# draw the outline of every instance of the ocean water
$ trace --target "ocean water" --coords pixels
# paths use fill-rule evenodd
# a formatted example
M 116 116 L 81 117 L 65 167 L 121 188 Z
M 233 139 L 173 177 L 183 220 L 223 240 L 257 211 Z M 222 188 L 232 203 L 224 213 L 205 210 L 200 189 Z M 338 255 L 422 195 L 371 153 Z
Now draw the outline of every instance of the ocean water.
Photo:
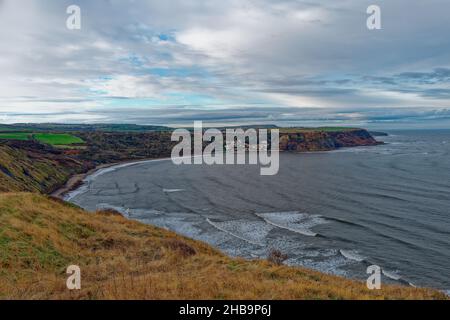
M 277 176 L 260 176 L 258 165 L 226 165 L 222 166 L 190 165 L 174 166 L 170 160 L 151 161 L 106 169 L 87 178 L 85 185 L 67 196 L 71 201 L 89 210 L 104 207 L 116 208 L 130 218 L 169 229 L 193 238 L 207 242 L 231 255 L 251 258 L 266 257 L 273 248 L 289 255 L 286 264 L 299 265 L 329 273 L 360 279 L 367 279 L 366 268 L 374 263 L 382 268 L 384 283 L 399 283 L 449 290 L 450 284 L 450 130 L 437 131 L 392 131 L 388 137 L 379 137 L 386 145 L 342 149 L 338 151 L 300 154 L 284 153 L 280 154 L 280 170 Z

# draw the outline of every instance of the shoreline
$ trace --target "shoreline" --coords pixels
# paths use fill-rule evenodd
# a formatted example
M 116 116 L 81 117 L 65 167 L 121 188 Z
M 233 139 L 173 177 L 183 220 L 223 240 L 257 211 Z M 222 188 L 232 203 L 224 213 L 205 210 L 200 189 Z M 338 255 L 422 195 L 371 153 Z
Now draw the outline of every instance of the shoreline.
M 172 158 L 166 157 L 162 157 L 160 158 L 149 158 L 126 160 L 116 162 L 101 164 L 83 173 L 81 173 L 70 176 L 68 180 L 60 187 L 48 194 L 51 196 L 59 198 L 64 200 L 64 196 L 80 187 L 86 178 L 103 169 L 110 168 L 115 166 L 124 165 L 130 165 L 143 162 L 159 160 L 169 160 Z M 380 145 L 387 144 L 382 141 L 378 141 L 378 143 L 373 145 L 366 145 L 345 147 L 337 148 L 326 150 L 310 151 L 294 152 L 293 153 L 303 154 L 326 153 L 331 153 L 338 150 L 343 149 L 349 148 L 368 147 L 372 147 Z M 285 152 L 289 153 L 290 151 L 281 150 L 278 152 Z
M 102 164 L 98 165 L 91 169 L 83 173 L 80 173 L 70 176 L 68 180 L 64 184 L 64 185 L 49 193 L 50 196 L 58 198 L 64 200 L 64 197 L 69 193 L 76 190 L 82 185 L 84 180 L 90 176 L 101 170 L 117 166 L 124 165 L 130 165 L 137 164 L 143 162 L 158 160 L 170 160 L 170 158 L 145 158 L 143 159 L 127 160 L 109 163 Z
M 110 168 L 116 166 L 156 160 L 163 160 L 172 159 L 169 157 L 158 157 L 154 158 L 131 159 L 108 163 L 100 164 L 89 170 L 85 172 L 76 174 L 69 176 L 67 180 L 64 184 L 49 192 L 47 194 L 51 196 L 63 199 L 65 195 L 77 189 L 82 185 L 84 180 L 91 175 L 103 169 Z M 370 143 L 368 144 L 362 143 L 358 145 L 352 145 L 341 147 L 337 146 L 332 148 L 327 148 L 322 150 L 302 151 L 279 150 L 279 152 L 292 152 L 301 154 L 302 153 L 326 153 L 346 148 L 365 147 L 371 147 L 386 144 L 382 141 L 378 141 L 372 137 L 375 143 Z

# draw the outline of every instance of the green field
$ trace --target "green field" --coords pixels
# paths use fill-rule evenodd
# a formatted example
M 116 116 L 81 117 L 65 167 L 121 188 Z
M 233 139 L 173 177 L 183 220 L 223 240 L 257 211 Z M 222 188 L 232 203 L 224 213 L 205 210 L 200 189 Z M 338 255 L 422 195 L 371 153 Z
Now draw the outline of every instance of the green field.
M 15 140 L 29 140 L 31 133 L 21 132 L 15 132 L 17 133 L 11 132 L 13 133 L 0 133 L 0 139 Z
M 74 136 L 70 134 L 48 133 L 35 133 L 35 134 L 28 132 L 17 132 L 13 133 L 0 133 L 0 139 L 13 140 L 28 140 L 32 138 L 44 143 L 52 145 L 63 145 L 80 144 L 85 142 L 81 138 Z
M 77 137 L 70 134 L 65 134 L 43 133 L 36 133 L 38 134 L 33 134 L 33 137 L 37 140 L 43 143 L 45 143 L 53 145 L 66 145 L 82 143 L 84 142 L 82 139 Z

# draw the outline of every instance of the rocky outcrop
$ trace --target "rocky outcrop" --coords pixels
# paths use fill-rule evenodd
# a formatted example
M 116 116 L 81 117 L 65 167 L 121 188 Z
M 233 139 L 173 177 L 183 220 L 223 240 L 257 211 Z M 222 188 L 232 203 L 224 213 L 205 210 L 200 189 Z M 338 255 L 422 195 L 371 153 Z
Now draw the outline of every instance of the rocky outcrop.
M 313 130 L 309 131 L 305 130 L 293 131 L 287 131 L 280 130 L 280 150 L 285 151 L 307 152 L 308 151 L 325 151 L 338 149 L 344 147 L 371 146 L 381 144 L 381 142 L 376 141 L 368 131 L 363 129 L 348 129 L 350 130 L 329 131 Z

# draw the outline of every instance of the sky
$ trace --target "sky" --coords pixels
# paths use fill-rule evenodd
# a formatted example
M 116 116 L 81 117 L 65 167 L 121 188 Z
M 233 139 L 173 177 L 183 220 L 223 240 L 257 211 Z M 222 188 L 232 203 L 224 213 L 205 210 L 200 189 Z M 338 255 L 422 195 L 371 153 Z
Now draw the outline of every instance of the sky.
M 450 2 L 446 0 L 306 0 L 251 1 L 243 0 L 218 1 L 214 0 L 98 0 L 92 1 L 0 0 L 0 122 L 128 123 L 191 126 L 196 119 L 211 125 L 242 124 L 273 124 L 289 126 L 348 125 L 375 128 L 450 128 Z M 366 23 L 368 6 L 374 4 L 381 8 L 381 30 L 368 30 Z M 68 5 L 78 5 L 81 10 L 81 30 L 71 30 L 66 27 Z

